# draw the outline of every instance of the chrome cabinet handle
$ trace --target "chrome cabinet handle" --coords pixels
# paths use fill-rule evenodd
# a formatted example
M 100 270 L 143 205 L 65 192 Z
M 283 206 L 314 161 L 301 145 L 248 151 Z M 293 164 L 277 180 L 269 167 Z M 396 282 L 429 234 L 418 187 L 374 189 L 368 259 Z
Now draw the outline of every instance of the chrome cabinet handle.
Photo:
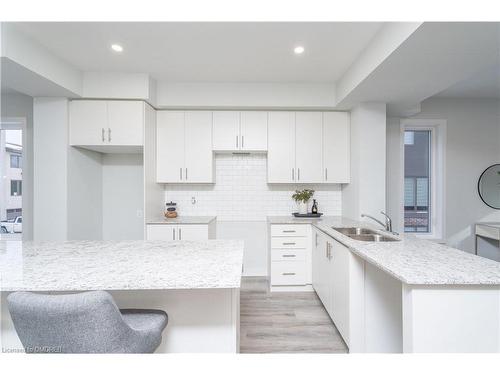
M 185 180 L 189 179 L 188 178 L 188 170 L 189 169 L 185 168 Z
M 182 180 L 182 168 L 180 168 L 180 180 Z
M 294 168 L 292 168 L 292 181 L 296 180 L 295 179 L 294 172 Z
M 174 241 L 175 239 L 176 236 L 175 235 L 175 228 L 172 228 L 173 238 Z
M 244 137 L 242 134 L 241 138 L 242 138 L 241 143 L 241 147 L 243 150 L 244 146 Z
M 287 276 L 291 275 L 295 275 L 297 273 L 288 272 L 284 272 L 286 273 L 282 273 L 282 275 Z
M 297 257 L 295 256 L 297 255 L 291 254 L 286 254 L 282 255 L 282 257 L 287 258 Z
M 328 170 L 329 169 L 325 168 L 325 181 L 328 181 Z
M 108 141 L 111 142 L 111 130 L 112 129 L 108 128 Z
M 102 142 L 105 142 L 105 130 L 106 129 L 102 128 Z
M 179 236 L 178 234 L 179 240 L 182 240 L 182 235 L 181 228 L 177 229 L 179 230 Z
M 283 233 L 294 233 L 297 231 L 293 230 L 283 230 Z
M 297 172 L 298 176 L 298 181 L 300 181 L 300 168 L 298 168 L 298 174 Z
M 284 242 L 283 245 L 294 245 L 297 243 L 293 242 Z
M 239 138 L 237 134 L 236 139 L 236 147 L 238 150 L 238 138 Z
M 317 247 L 318 243 L 318 233 L 315 233 L 315 244 Z

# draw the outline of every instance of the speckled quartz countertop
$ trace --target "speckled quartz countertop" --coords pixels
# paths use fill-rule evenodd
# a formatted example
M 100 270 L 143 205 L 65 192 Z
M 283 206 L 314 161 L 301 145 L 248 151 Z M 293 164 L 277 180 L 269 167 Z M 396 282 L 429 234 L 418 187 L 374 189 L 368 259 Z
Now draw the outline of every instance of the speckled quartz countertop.
M 234 240 L 209 240 L 207 241 L 82 241 L 44 242 L 0 241 L 0 291 L 66 291 L 89 290 L 126 290 L 228 288 L 239 288 L 241 280 L 244 241 Z
M 340 217 L 324 217 L 320 219 L 296 219 L 290 216 L 277 217 L 272 216 L 268 218 L 268 224 L 299 224 L 308 223 L 313 225 L 349 248 L 353 253 L 406 284 L 425 285 L 500 285 L 500 263 L 430 241 L 420 239 L 413 235 L 406 234 L 401 236 L 395 236 L 402 241 L 388 242 L 364 242 L 352 239 L 336 231 L 331 227 L 364 227 L 372 229 L 379 229 L 369 224 Z
M 171 218 L 159 217 L 146 220 L 147 224 L 202 224 L 208 224 L 215 220 L 216 220 L 216 216 L 184 216 L 180 215 L 176 218 Z

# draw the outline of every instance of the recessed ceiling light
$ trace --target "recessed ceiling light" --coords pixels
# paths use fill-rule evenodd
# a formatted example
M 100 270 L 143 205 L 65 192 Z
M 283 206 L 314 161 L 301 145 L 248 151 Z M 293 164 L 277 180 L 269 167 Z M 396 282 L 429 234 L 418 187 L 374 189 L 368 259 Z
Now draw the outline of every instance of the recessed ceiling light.
M 302 54 L 305 50 L 303 46 L 298 46 L 294 48 L 294 53 L 297 54 Z
M 112 50 L 116 52 L 121 52 L 123 51 L 123 47 L 121 45 L 117 44 L 112 44 L 111 47 Z

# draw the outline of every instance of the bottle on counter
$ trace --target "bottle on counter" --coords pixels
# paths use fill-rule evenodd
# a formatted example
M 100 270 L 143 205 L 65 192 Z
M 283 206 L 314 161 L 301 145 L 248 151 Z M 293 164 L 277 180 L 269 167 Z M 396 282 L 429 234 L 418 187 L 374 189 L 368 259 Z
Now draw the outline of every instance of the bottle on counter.
M 312 214 L 317 214 L 318 212 L 318 208 L 317 204 L 316 199 L 313 199 L 313 203 L 311 211 Z

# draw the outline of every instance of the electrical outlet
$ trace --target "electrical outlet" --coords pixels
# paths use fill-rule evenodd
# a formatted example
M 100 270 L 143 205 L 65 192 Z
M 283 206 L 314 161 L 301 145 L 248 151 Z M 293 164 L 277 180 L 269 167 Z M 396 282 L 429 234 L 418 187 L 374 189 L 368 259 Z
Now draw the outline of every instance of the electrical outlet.
M 138 209 L 136 212 L 137 219 L 138 218 L 142 218 L 143 216 L 143 210 Z
M 191 202 L 193 205 L 196 204 L 196 199 L 197 198 L 193 197 L 191 198 Z

